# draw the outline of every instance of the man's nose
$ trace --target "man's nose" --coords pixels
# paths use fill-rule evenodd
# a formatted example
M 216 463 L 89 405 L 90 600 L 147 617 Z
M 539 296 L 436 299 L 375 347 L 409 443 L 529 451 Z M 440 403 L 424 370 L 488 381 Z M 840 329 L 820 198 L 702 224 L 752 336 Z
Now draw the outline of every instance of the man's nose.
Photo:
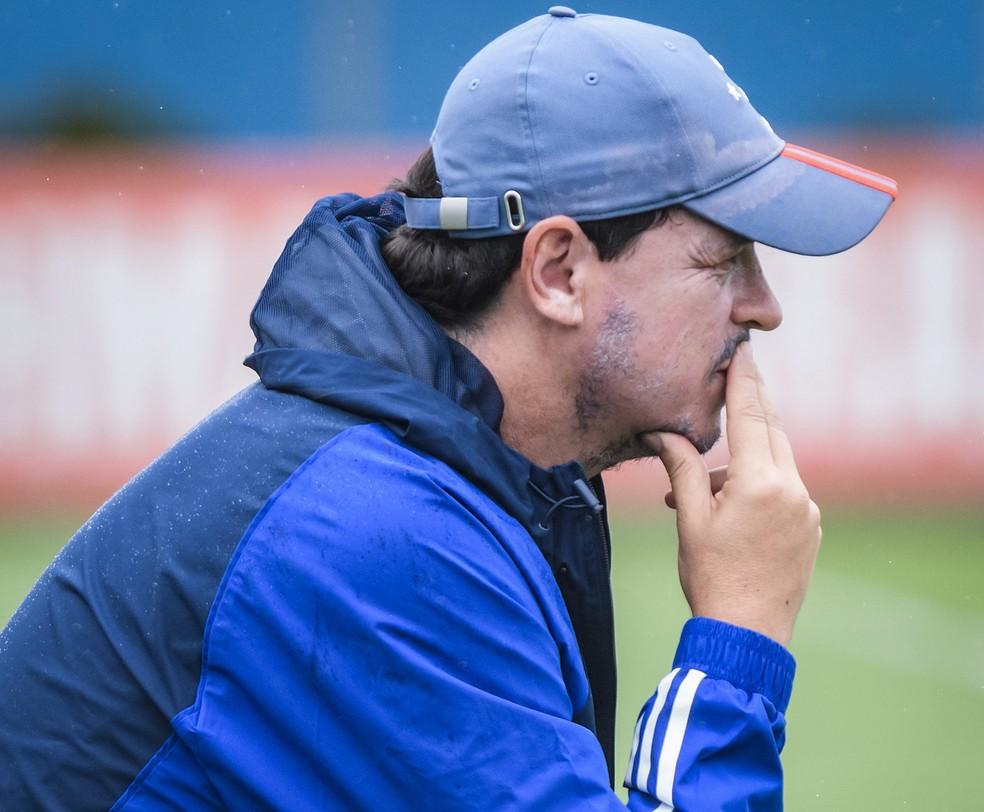
M 745 274 L 734 301 L 732 319 L 734 323 L 750 329 L 769 331 L 776 329 L 781 323 L 783 316 L 781 306 L 767 282 L 759 267 L 752 272 Z

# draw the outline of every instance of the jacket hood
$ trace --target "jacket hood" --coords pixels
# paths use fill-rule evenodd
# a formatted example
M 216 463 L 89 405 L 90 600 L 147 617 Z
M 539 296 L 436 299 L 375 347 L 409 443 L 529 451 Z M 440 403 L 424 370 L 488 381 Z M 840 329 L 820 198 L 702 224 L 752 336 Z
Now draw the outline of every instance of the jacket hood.
M 256 337 L 255 354 L 274 349 L 297 349 L 361 359 L 411 377 L 434 389 L 497 428 L 502 412 L 502 401 L 491 377 L 470 353 L 447 336 L 421 307 L 405 295 L 390 273 L 380 253 L 379 239 L 404 222 L 402 198 L 394 192 L 367 198 L 347 194 L 321 199 L 289 240 L 251 314 L 251 326 Z

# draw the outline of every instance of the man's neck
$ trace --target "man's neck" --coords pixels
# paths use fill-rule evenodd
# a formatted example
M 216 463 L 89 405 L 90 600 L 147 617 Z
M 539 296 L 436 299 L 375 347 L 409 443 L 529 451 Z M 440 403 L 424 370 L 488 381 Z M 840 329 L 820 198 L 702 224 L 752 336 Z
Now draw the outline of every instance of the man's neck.
M 576 459 L 583 465 L 592 455 L 585 449 L 585 437 L 578 425 L 575 412 L 575 383 L 559 359 L 555 364 L 531 336 L 522 336 L 502 327 L 490 327 L 475 333 L 465 334 L 455 333 L 453 337 L 475 355 L 493 376 L 503 398 L 504 408 L 500 429 L 501 436 L 507 444 L 541 467 L 546 468 Z M 586 471 L 592 476 L 599 471 Z

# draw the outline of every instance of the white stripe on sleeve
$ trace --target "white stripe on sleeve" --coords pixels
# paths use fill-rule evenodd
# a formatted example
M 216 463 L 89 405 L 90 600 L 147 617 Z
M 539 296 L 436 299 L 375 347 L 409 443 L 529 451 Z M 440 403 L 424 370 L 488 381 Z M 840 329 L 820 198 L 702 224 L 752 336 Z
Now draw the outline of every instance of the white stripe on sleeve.
M 673 785 L 677 764 L 696 691 L 700 683 L 706 676 L 704 672 L 694 669 L 686 674 L 677 692 L 670 714 L 658 761 L 656 785 L 656 796 L 668 809 L 673 809 Z
M 633 767 L 635 762 L 635 757 L 638 750 L 639 741 L 643 722 L 646 717 L 645 712 L 640 712 L 637 722 L 634 729 L 633 739 L 629 757 L 627 770 L 625 778 L 625 783 L 630 784 L 632 780 Z
M 676 668 L 663 678 L 658 686 L 655 700 L 645 724 L 642 739 L 639 745 L 641 749 L 638 768 L 634 782 L 628 782 L 644 791 L 648 782 L 651 770 L 651 759 L 653 739 L 657 720 L 663 708 L 672 683 L 680 669 Z M 629 766 L 630 771 L 636 754 L 632 753 Z

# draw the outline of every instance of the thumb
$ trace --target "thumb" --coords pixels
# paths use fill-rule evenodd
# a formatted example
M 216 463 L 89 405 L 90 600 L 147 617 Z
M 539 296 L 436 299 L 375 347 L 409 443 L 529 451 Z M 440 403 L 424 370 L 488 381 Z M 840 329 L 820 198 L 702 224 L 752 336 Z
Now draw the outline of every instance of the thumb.
M 699 514 L 707 512 L 710 506 L 711 492 L 710 476 L 701 455 L 689 440 L 681 435 L 670 433 L 659 433 L 659 456 L 668 474 L 676 507 L 681 514 Z

